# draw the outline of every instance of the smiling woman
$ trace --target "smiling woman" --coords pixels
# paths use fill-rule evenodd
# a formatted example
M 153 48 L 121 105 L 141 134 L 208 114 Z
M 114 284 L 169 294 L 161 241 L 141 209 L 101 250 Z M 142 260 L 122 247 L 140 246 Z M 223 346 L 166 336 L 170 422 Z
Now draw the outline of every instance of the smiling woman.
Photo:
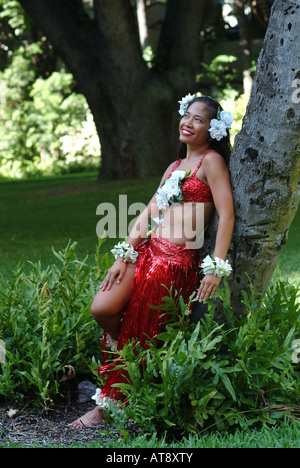
M 228 131 L 231 127 L 233 120 L 231 113 L 224 111 L 218 102 L 208 97 L 203 97 L 195 98 L 193 95 L 193 103 L 199 103 L 199 113 L 194 116 L 197 120 L 195 121 L 209 126 L 208 131 L 209 133 L 208 138 L 209 148 L 218 152 L 224 159 L 227 165 L 229 162 L 231 151 L 230 137 Z M 182 116 L 181 124 L 184 125 L 190 116 L 191 110 L 191 104 L 188 109 L 181 104 L 180 112 Z M 180 139 L 184 143 L 180 150 L 180 154 L 182 157 L 186 157 L 186 142 Z M 185 133 L 181 136 L 188 136 L 188 133 L 192 130 L 185 124 Z
M 119 244 L 113 251 L 116 257 L 116 261 L 109 271 L 93 301 L 92 314 L 97 323 L 106 331 L 107 342 L 111 344 L 113 339 L 118 350 L 131 340 L 139 340 L 142 347 L 147 348 L 147 342 L 163 331 L 166 324 L 160 306 L 168 288 L 188 302 L 190 295 L 198 290 L 196 296 L 201 303 L 213 296 L 223 276 L 230 274 L 231 268 L 224 262 L 230 242 L 234 223 L 234 213 L 230 177 L 226 162 L 230 156 L 229 133 L 225 126 L 225 136 L 213 132 L 215 119 L 223 129 L 224 123 L 220 114 L 222 110 L 217 102 L 207 98 L 195 98 L 189 95 L 180 102 L 180 113 L 182 117 L 179 126 L 179 138 L 184 156 L 170 165 L 164 173 L 159 187 L 147 206 L 137 219 L 125 243 Z M 117 385 L 127 380 L 125 374 L 118 367 L 118 354 L 112 364 L 102 366 L 99 370 L 99 374 L 108 373 L 106 385 L 94 395 L 97 407 L 70 425 L 77 428 L 96 424 L 104 418 L 104 409 L 109 408 L 109 401 L 125 400 Z M 203 236 L 203 231 L 211 219 L 214 209 L 218 211 L 219 221 L 213 258 L 205 261 L 205 272 L 201 272 L 198 237 Z M 150 236 L 146 241 L 149 216 L 158 220 L 156 228 L 152 229 Z M 186 229 L 187 225 L 197 228 L 194 230 Z

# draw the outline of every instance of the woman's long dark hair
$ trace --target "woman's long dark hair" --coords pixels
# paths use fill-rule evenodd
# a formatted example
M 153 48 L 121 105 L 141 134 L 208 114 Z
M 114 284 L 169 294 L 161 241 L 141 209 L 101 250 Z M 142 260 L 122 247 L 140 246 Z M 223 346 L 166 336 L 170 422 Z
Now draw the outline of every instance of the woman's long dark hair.
M 209 142 L 211 149 L 217 151 L 224 159 L 228 165 L 232 149 L 231 147 L 229 130 L 227 130 L 227 136 L 223 138 L 219 141 L 215 139 L 211 139 Z M 211 112 L 210 118 L 213 119 L 217 118 L 218 112 L 223 110 L 220 104 L 215 100 L 209 97 L 199 97 L 192 100 L 189 104 L 189 106 L 195 102 L 203 102 L 208 108 Z M 181 142 L 179 150 L 179 157 L 182 158 L 186 157 L 187 151 L 187 145 Z

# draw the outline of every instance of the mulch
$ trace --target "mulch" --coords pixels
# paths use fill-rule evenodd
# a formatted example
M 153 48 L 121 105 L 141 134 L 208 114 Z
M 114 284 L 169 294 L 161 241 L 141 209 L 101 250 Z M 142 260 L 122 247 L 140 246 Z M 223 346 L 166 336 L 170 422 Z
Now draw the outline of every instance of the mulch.
M 13 447 L 20 446 L 25 448 L 42 447 L 62 447 L 71 448 L 75 443 L 83 447 L 91 442 L 98 441 L 100 447 L 105 447 L 106 442 L 110 439 L 115 440 L 120 438 L 120 434 L 110 426 L 103 423 L 96 426 L 79 429 L 68 427 L 68 424 L 82 415 L 86 412 L 94 408 L 94 403 L 71 403 L 61 402 L 45 410 L 34 408 L 29 408 L 19 409 L 15 416 L 9 417 L 9 411 L 13 408 L 7 404 L 0 404 L 0 448 Z

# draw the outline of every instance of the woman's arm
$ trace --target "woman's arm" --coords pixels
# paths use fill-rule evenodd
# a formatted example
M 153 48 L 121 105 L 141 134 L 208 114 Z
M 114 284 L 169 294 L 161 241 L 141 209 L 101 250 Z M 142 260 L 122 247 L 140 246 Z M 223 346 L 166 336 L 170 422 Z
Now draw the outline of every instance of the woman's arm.
M 146 238 L 148 229 L 148 217 L 154 218 L 159 216 L 159 211 L 158 207 L 156 203 L 156 193 L 155 193 L 145 209 L 143 211 L 138 217 L 127 238 L 126 242 L 131 245 L 135 248 Z M 103 291 L 106 289 L 110 289 L 116 279 L 117 279 L 117 284 L 119 284 L 123 278 L 125 274 L 128 264 L 124 262 L 121 258 L 117 258 L 113 265 L 109 270 L 107 275 L 99 288 Z M 174 161 L 167 169 L 164 174 L 162 178 L 159 187 L 166 180 L 174 164 Z
M 144 240 L 147 234 L 148 228 L 148 218 L 155 218 L 159 216 L 159 209 L 156 202 L 156 193 L 155 193 L 145 209 L 139 216 L 130 232 L 126 242 L 130 244 L 135 248 Z M 163 183 L 168 177 L 173 166 L 174 166 L 174 161 L 167 169 L 164 174 L 160 182 L 159 187 L 161 187 Z
M 203 167 L 205 175 L 212 192 L 215 206 L 219 217 L 219 219 L 213 256 L 218 257 L 224 260 L 226 256 L 231 240 L 235 220 L 234 211 L 234 206 L 229 171 L 222 157 L 215 154 L 207 155 L 203 162 Z M 210 275 L 205 275 L 201 283 L 197 296 L 200 302 L 204 301 L 212 297 L 222 279 L 212 274 Z

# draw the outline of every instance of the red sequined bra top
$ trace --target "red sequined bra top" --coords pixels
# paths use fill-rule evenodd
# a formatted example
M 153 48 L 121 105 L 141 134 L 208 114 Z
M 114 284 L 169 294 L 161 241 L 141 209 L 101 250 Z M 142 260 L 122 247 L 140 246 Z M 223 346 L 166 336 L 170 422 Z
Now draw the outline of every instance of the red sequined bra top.
M 181 187 L 182 193 L 186 201 L 193 202 L 212 202 L 213 200 L 212 193 L 210 187 L 203 182 L 197 178 L 195 176 L 204 158 L 211 150 L 204 154 L 199 163 L 194 171 L 191 176 L 187 177 L 184 181 Z M 176 162 L 171 171 L 169 177 L 170 177 L 173 171 L 178 167 L 182 160 L 181 159 Z

